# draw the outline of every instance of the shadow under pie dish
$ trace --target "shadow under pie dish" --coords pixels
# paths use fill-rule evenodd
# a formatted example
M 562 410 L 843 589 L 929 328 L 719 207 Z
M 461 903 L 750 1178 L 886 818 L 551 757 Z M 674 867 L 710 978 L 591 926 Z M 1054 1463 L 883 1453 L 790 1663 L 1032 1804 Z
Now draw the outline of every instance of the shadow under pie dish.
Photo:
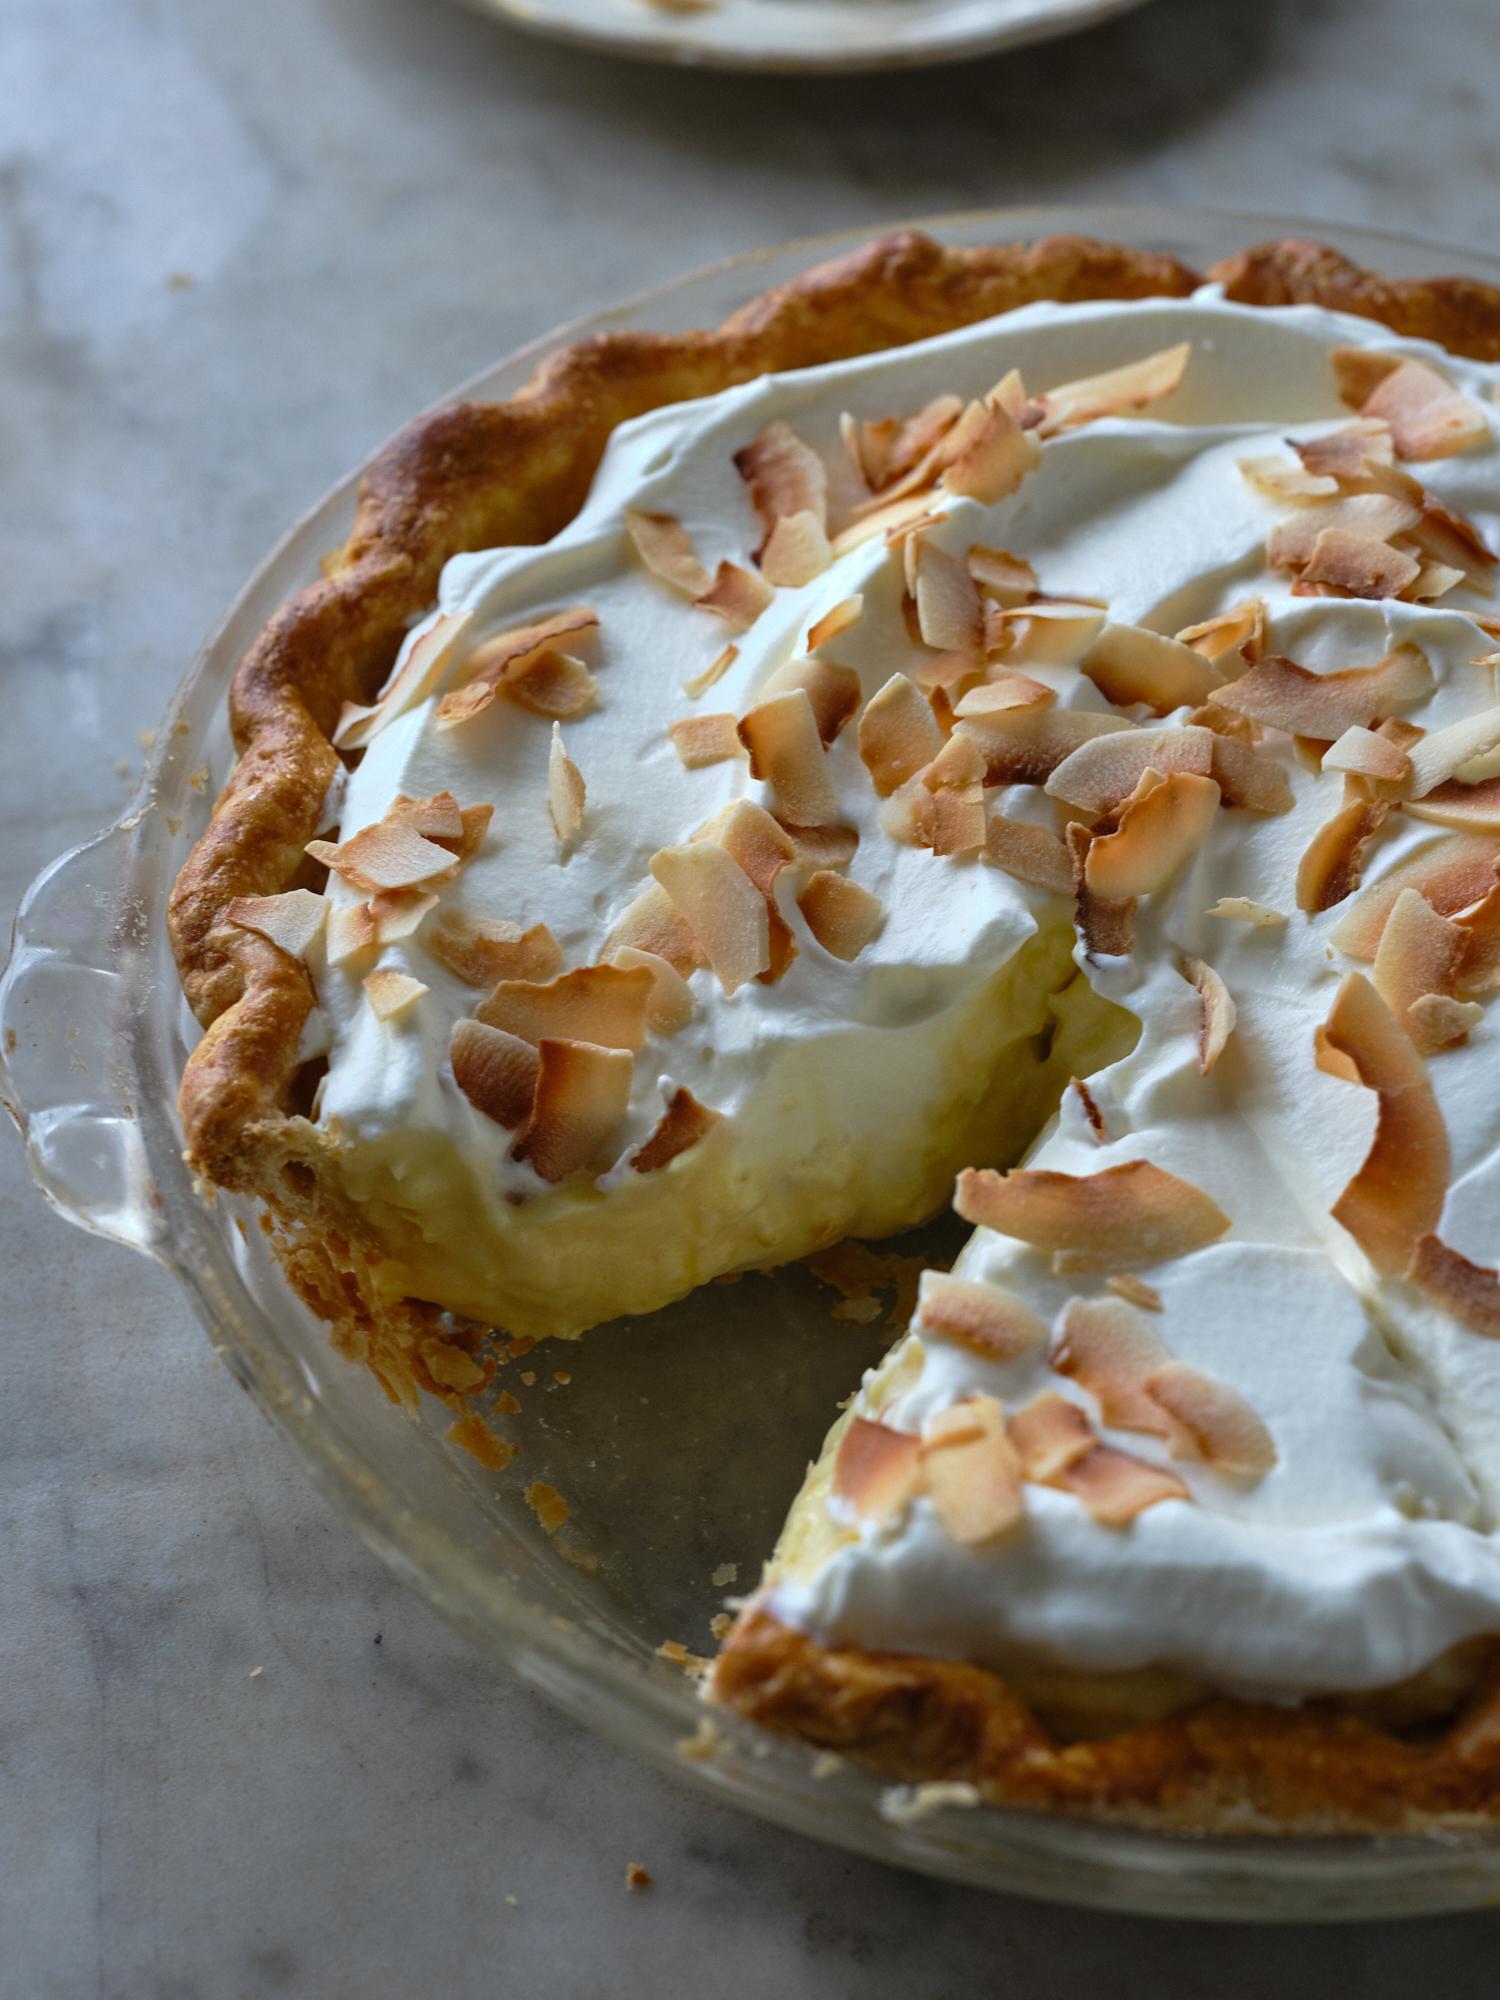
M 238 766 L 173 901 L 179 963 L 207 1033 L 183 1083 L 190 1158 L 206 1177 L 270 1203 L 292 1274 L 397 1395 L 467 1393 L 487 1378 L 485 1343 L 445 1314 L 535 1337 L 658 1304 L 708 1277 L 914 1222 L 951 1192 L 980 1233 L 834 1434 L 712 1679 L 720 1701 L 913 1781 L 961 1779 L 998 1798 L 1181 1818 L 1366 1823 L 1485 1811 L 1499 1754 L 1487 1706 L 1500 1577 L 1491 1531 L 1500 1429 L 1488 1136 L 1496 1087 L 1485 1041 L 1496 869 L 1490 545 L 1499 526 L 1490 394 L 1500 303 L 1476 285 L 1387 285 L 1308 245 L 1271 245 L 1213 274 L 1079 239 L 964 254 L 903 237 L 770 294 L 713 335 L 603 338 L 559 357 L 526 397 L 423 419 L 374 468 L 351 542 L 268 628 L 235 683 Z M 1025 1172 L 995 1174 L 1045 1128 Z

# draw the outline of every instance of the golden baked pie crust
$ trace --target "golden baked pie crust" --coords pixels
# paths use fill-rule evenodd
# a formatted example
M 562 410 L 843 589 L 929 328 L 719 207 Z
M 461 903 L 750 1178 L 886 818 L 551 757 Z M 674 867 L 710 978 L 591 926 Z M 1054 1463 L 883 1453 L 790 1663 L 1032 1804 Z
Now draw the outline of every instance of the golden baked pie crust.
M 235 670 L 229 706 L 237 762 L 172 892 L 168 923 L 185 991 L 206 1033 L 186 1064 L 179 1097 L 188 1161 L 207 1182 L 258 1196 L 289 1231 L 283 1259 L 296 1286 L 397 1397 L 444 1392 L 421 1361 L 422 1336 L 435 1316 L 420 1300 L 380 1307 L 364 1277 L 381 1254 L 323 1166 L 324 1138 L 294 1105 L 301 1033 L 316 1001 L 306 969 L 262 937 L 225 920 L 234 898 L 269 895 L 315 880 L 305 855 L 341 761 L 330 740 L 343 704 L 367 702 L 387 677 L 409 625 L 433 604 L 443 563 L 462 551 L 546 542 L 578 512 L 610 434 L 629 418 L 772 372 L 836 361 L 933 336 L 1030 302 L 1187 295 L 1201 277 L 1171 258 L 1073 236 L 961 251 L 909 232 L 885 238 L 754 299 L 717 329 L 676 335 L 603 333 L 559 351 L 511 401 L 446 405 L 408 426 L 374 461 L 361 483 L 353 531 L 315 581 L 275 613 Z M 1250 1808 L 1276 1822 L 1309 1816 L 1355 1826 L 1500 1810 L 1500 1643 L 1488 1655 L 1467 1709 L 1420 1743 L 1326 1705 L 1288 1711 L 1222 1699 L 1094 1741 L 1059 1743 L 999 1675 L 962 1662 L 824 1648 L 754 1608 L 741 1615 L 715 1668 L 715 1698 L 764 1724 L 916 1782 L 961 1778 L 1008 1802 L 1209 1822 Z M 1246 249 L 1209 272 L 1236 302 L 1271 306 L 1306 303 L 1357 314 L 1479 360 L 1500 360 L 1500 289 L 1466 279 L 1388 280 L 1315 243 L 1287 240 Z

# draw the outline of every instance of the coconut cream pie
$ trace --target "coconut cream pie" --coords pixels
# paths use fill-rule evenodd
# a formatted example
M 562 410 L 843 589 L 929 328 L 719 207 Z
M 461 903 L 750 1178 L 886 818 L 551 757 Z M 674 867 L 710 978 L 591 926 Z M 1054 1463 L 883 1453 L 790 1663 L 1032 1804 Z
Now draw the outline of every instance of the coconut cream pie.
M 238 764 L 177 889 L 172 921 L 188 995 L 207 1028 L 182 1085 L 189 1155 L 208 1179 L 266 1202 L 291 1276 L 398 1398 L 483 1390 L 488 1326 L 527 1340 L 658 1307 L 711 1278 L 912 1225 L 949 1199 L 976 1230 L 954 1271 L 925 1274 L 914 1324 L 841 1415 L 714 1670 L 715 1700 L 910 1780 L 964 1780 L 989 1797 L 1211 1822 L 1227 1812 L 1343 1824 L 1484 1811 L 1500 1800 L 1500 1082 L 1486 1009 L 1500 982 L 1499 296 L 1461 283 L 1387 284 L 1310 245 L 1268 245 L 1200 279 L 1170 261 L 1074 240 L 961 254 L 904 236 L 802 278 L 708 335 L 606 337 L 560 355 L 514 403 L 446 409 L 403 434 L 366 479 L 352 538 L 251 649 L 234 684 Z

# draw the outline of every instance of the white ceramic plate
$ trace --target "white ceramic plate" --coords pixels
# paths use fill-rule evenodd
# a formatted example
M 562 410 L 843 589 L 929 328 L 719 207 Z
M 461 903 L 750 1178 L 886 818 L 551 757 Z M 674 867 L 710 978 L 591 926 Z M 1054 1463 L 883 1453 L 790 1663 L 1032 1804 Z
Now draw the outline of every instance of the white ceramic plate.
M 727 69 L 798 72 L 874 70 L 950 62 L 1080 30 L 1142 4 L 1144 0 L 467 0 L 476 9 L 499 15 L 541 35 L 640 59 Z

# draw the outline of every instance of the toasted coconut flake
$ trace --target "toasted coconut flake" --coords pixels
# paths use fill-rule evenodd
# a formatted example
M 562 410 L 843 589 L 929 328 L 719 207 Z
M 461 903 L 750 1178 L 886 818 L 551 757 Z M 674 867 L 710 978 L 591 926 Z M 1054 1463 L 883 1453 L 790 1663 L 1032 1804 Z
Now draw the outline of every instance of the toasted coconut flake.
M 1042 1346 L 1048 1337 L 1042 1321 L 1015 1296 L 993 1285 L 963 1279 L 931 1270 L 923 1274 L 917 1322 L 925 1329 L 944 1334 L 989 1359 L 1006 1363 Z
M 983 594 L 1004 609 L 1025 604 L 1039 588 L 1036 573 L 1029 561 L 1007 550 L 974 545 L 967 552 L 965 560 L 970 576 Z
M 912 417 L 890 426 L 885 462 L 873 486 L 882 488 L 903 479 L 929 462 L 933 451 L 943 443 L 964 411 L 963 400 L 956 395 L 946 394 L 934 398 Z
M 1058 1321 L 1049 1362 L 1055 1372 L 1077 1382 L 1095 1398 L 1105 1425 L 1173 1439 L 1177 1431 L 1171 1416 L 1144 1389 L 1148 1378 L 1171 1360 L 1169 1351 L 1157 1332 L 1120 1298 L 1088 1299 L 1074 1297 L 1067 1302 Z
M 586 801 L 586 786 L 580 770 L 565 750 L 560 724 L 554 722 L 549 752 L 547 794 L 549 814 L 558 842 L 565 846 L 581 827 Z
M 1419 547 L 1430 563 L 1447 566 L 1458 574 L 1459 581 L 1470 581 L 1476 589 L 1488 590 L 1497 557 L 1468 520 L 1447 508 L 1425 489 L 1421 494 L 1422 518 L 1409 532 L 1409 539 Z
M 329 966 L 338 966 L 375 945 L 377 940 L 373 913 L 368 903 L 331 904 L 326 921 L 325 950 Z
M 297 889 L 265 897 L 236 897 L 226 906 L 224 916 L 229 923 L 262 936 L 290 957 L 303 961 L 309 948 L 323 930 L 329 911 L 328 899 L 305 889 Z
M 978 590 L 963 560 L 946 552 L 924 535 L 913 535 L 907 542 L 913 576 L 912 588 L 921 640 L 939 652 L 951 652 L 977 662 L 981 656 L 984 623 Z
M 1006 785 L 1021 783 L 1042 784 L 1081 745 L 1096 738 L 1128 731 L 1133 727 L 1126 717 L 1036 703 L 1026 707 L 971 713 L 962 720 L 964 729 L 973 734 L 986 754 L 988 783 Z
M 1431 1033 L 1451 1026 L 1451 1020 L 1418 1017 L 1412 1011 L 1423 998 L 1452 995 L 1466 956 L 1465 931 L 1432 908 L 1416 888 L 1403 888 L 1385 922 L 1373 962 L 1372 979 L 1377 992 L 1408 1032 L 1421 1053 L 1430 1053 L 1449 1039 L 1430 1040 Z
M 806 513 L 820 529 L 827 519 L 827 474 L 821 459 L 785 421 L 777 420 L 765 428 L 750 444 L 734 455 L 735 466 L 749 489 L 751 502 L 762 524 L 762 541 L 755 554 L 761 559 L 767 551 L 779 522 Z
M 744 753 L 737 731 L 737 719 L 731 712 L 705 714 L 675 721 L 668 725 L 668 734 L 684 767 L 690 770 L 741 757 Z
M 1500 777 L 1492 777 L 1470 784 L 1454 779 L 1437 784 L 1419 801 L 1408 802 L 1406 809 L 1411 817 L 1459 829 L 1500 833 Z
M 1213 770 L 1214 737 L 1208 729 L 1194 726 L 1175 728 L 1142 728 L 1093 738 L 1081 745 L 1057 766 L 1045 783 L 1047 793 L 1091 814 L 1111 812 L 1129 798 L 1148 767 L 1166 775 L 1182 772 L 1207 777 Z
M 498 920 L 471 918 L 456 910 L 445 910 L 426 931 L 422 942 L 431 955 L 469 986 L 490 988 L 501 979 L 545 980 L 562 969 L 562 953 L 547 925 L 538 923 L 523 931 L 518 925 Z
M 368 705 L 344 701 L 330 739 L 335 749 L 348 750 L 365 747 L 377 727 L 383 723 L 384 717 L 378 704 Z
M 989 650 L 1003 649 L 1009 666 L 1034 665 L 1070 665 L 1080 661 L 1096 641 L 1107 623 L 1101 605 L 1069 600 L 1041 600 L 1010 608 L 994 608 L 988 621 L 994 635 Z
M 967 788 L 982 784 L 987 770 L 987 760 L 976 739 L 970 734 L 957 728 L 938 754 L 920 773 L 921 783 L 931 792 L 946 788 Z
M 1489 440 L 1491 430 L 1484 409 L 1463 395 L 1427 362 L 1404 358 L 1374 386 L 1360 406 L 1361 417 L 1383 420 L 1389 427 L 1398 457 L 1418 461 L 1447 457 Z
M 1435 1234 L 1427 1234 L 1417 1242 L 1407 1274 L 1410 1281 L 1472 1331 L 1493 1339 L 1500 1339 L 1500 1274 L 1495 1269 L 1478 1265 L 1441 1241 Z
M 462 1019 L 455 1023 L 450 1037 L 450 1062 L 455 1082 L 477 1111 L 509 1130 L 519 1129 L 530 1115 L 540 1064 L 536 1048 L 514 1036 L 474 1020 Z
M 654 981 L 648 969 L 607 963 L 579 968 L 548 981 L 502 980 L 476 1011 L 476 1019 L 537 1045 L 544 1039 L 586 1041 L 600 1046 L 638 1051 L 645 1044 L 647 1011 L 652 999 Z
M 1470 1031 L 1483 1017 L 1483 1007 L 1477 1002 L 1459 1000 L 1449 995 L 1433 993 L 1421 996 L 1412 1003 L 1407 1013 L 1406 1024 L 1420 1053 L 1429 1055 L 1466 1042 Z
M 858 848 L 859 840 L 858 830 L 848 824 L 817 827 L 801 827 L 791 822 L 777 821 L 781 828 L 793 845 L 795 861 L 811 869 L 842 869 L 848 865 Z
M 1296 906 L 1307 913 L 1327 910 L 1347 898 L 1359 886 L 1368 849 L 1383 824 L 1391 808 L 1383 801 L 1356 798 L 1347 804 L 1315 834 L 1300 860 L 1296 880 Z
M 685 978 L 707 960 L 696 937 L 659 884 L 653 881 L 624 911 L 604 941 L 602 956 L 611 960 L 622 948 L 633 948 L 662 958 Z
M 1086 857 L 1085 882 L 1092 895 L 1116 901 L 1153 893 L 1166 885 L 1206 840 L 1219 808 L 1220 792 L 1214 780 L 1185 771 L 1167 776 L 1151 790 L 1125 805 L 1116 831 L 1092 841 Z
M 1421 577 L 1422 566 L 1413 556 L 1374 537 L 1329 527 L 1318 536 L 1310 556 L 1301 571 L 1300 584 L 1304 589 L 1317 585 L 1323 592 L 1365 599 L 1385 599 L 1399 596 Z
M 760 983 L 773 986 L 781 979 L 799 954 L 795 939 L 774 898 L 767 898 L 767 904 L 769 962 L 765 970 L 755 976 Z
M 1277 1464 L 1278 1456 L 1270 1431 L 1252 1405 L 1231 1386 L 1202 1374 L 1181 1362 L 1170 1361 L 1147 1378 L 1144 1389 L 1174 1420 L 1191 1451 L 1177 1447 L 1177 1455 L 1192 1455 L 1227 1477 L 1260 1480 Z
M 1175 633 L 1176 642 L 1190 647 L 1214 664 L 1236 654 L 1252 664 L 1261 657 L 1264 649 L 1266 618 L 1264 600 L 1254 597 L 1210 619 Z
M 992 672 L 985 682 L 964 692 L 955 706 L 955 714 L 962 718 L 983 718 L 1012 709 L 1033 707 L 1050 704 L 1055 700 L 1055 691 L 1046 684 L 1030 677 L 1007 671 Z
M 1283 656 L 1269 655 L 1237 680 L 1214 691 L 1213 703 L 1260 723 L 1292 733 L 1332 742 L 1352 727 L 1365 727 L 1396 708 L 1428 697 L 1436 685 L 1426 656 L 1415 645 L 1401 645 L 1374 666 L 1325 674 L 1312 673 Z
M 396 1018 L 430 989 L 420 981 L 395 969 L 379 969 L 365 976 L 362 984 L 372 1010 L 379 1020 L 386 1021 Z
M 503 682 L 503 691 L 513 700 L 532 712 L 551 719 L 571 719 L 590 711 L 597 699 L 598 685 L 593 675 L 581 661 L 557 651 L 546 651 L 510 671 Z
M 1086 956 L 1092 961 L 1102 956 L 1127 956 L 1133 951 L 1135 898 L 1118 900 L 1102 897 L 1089 888 L 1087 877 L 1087 860 L 1094 839 L 1089 830 L 1077 821 L 1067 826 L 1067 842 L 1073 876 L 1075 927 L 1084 943 Z
M 543 653 L 556 652 L 566 643 L 582 643 L 598 626 L 598 616 L 589 606 L 571 607 L 532 623 L 493 635 L 473 650 L 465 663 L 466 677 L 462 684 L 443 696 L 438 708 L 438 727 L 457 727 L 485 710 L 495 700 L 503 684 L 532 665 Z
M 1358 479 L 1374 467 L 1392 464 L 1394 448 L 1389 426 L 1379 419 L 1362 419 L 1312 440 L 1291 442 L 1306 472 L 1316 475 L 1328 475 L 1337 481 Z
M 1322 756 L 1322 768 L 1366 778 L 1384 786 L 1402 787 L 1411 776 L 1410 756 L 1387 738 L 1360 725 L 1353 725 L 1345 730 Z
M 445 880 L 455 871 L 455 858 L 449 851 L 424 837 L 399 820 L 387 818 L 364 828 L 337 844 L 318 839 L 306 843 L 306 852 L 358 888 L 371 892 L 415 887 Z
M 988 813 L 986 844 L 988 855 L 1000 868 L 1018 880 L 1062 896 L 1069 896 L 1074 892 L 1072 862 L 1064 842 L 1045 828 L 1009 818 L 994 810 Z
M 858 724 L 858 749 L 880 797 L 887 797 L 926 766 L 942 747 L 943 738 L 930 704 L 907 676 L 897 673 L 866 703 Z
M 1485 899 L 1494 888 L 1500 868 L 1500 840 L 1477 835 L 1454 834 L 1437 839 L 1431 846 L 1398 863 L 1362 895 L 1332 933 L 1331 943 L 1351 957 L 1367 961 L 1374 959 L 1386 920 L 1405 887 L 1415 887 L 1440 915 L 1454 915 Z
M 809 654 L 817 652 L 822 646 L 832 643 L 858 623 L 863 613 L 863 594 L 856 593 L 838 603 L 813 623 L 807 634 L 806 649 Z
M 1465 936 L 1465 955 L 1458 982 L 1461 993 L 1471 997 L 1487 996 L 1500 990 L 1500 886 L 1495 886 L 1477 903 L 1461 912 L 1455 920 Z
M 1225 920 L 1241 922 L 1257 928 L 1275 928 L 1288 922 L 1285 914 L 1251 899 L 1240 897 L 1221 898 L 1207 911 L 1207 915 Z
M 711 586 L 712 579 L 697 555 L 688 531 L 675 516 L 626 508 L 624 514 L 624 523 L 633 546 L 648 571 L 680 595 L 692 601 L 700 600 Z
M 1199 1039 L 1199 1072 L 1205 1076 L 1212 1072 L 1235 1026 L 1237 1013 L 1234 1001 L 1220 975 L 1201 959 L 1189 958 L 1184 963 L 1184 974 L 1197 989 L 1202 1005 L 1203 1016 Z
M 871 504 L 869 510 L 857 509 L 852 520 L 831 539 L 831 554 L 837 559 L 879 536 L 890 538 L 901 531 L 942 517 L 934 514 L 935 497 L 929 492 L 907 494 L 893 500 L 880 500 Z
M 641 969 L 650 975 L 652 983 L 646 1006 L 646 1021 L 652 1032 L 662 1036 L 670 1036 L 680 1031 L 692 1017 L 694 1006 L 692 991 L 686 980 L 667 960 L 652 952 L 627 945 L 616 947 L 610 956 L 610 963 L 628 970 Z
M 1097 1439 L 1087 1416 L 1078 1405 L 1054 1391 L 1046 1391 L 1009 1419 L 1007 1432 L 1019 1458 L 1025 1478 L 1038 1483 L 1053 1483 L 1096 1445 Z
M 700 1142 L 720 1119 L 720 1114 L 702 1105 L 686 1087 L 677 1087 L 673 1091 L 662 1116 L 647 1139 L 631 1156 L 631 1169 L 639 1174 L 656 1171 Z
M 843 1432 L 835 1458 L 832 1483 L 834 1492 L 859 1519 L 883 1520 L 900 1514 L 919 1491 L 922 1481 L 921 1438 L 854 1415 Z
M 813 936 L 822 948 L 840 960 L 853 961 L 881 930 L 886 916 L 880 898 L 832 870 L 823 870 L 812 875 L 798 896 L 798 906 Z
M 404 940 L 418 930 L 427 914 L 436 906 L 439 899 L 436 894 L 417 890 L 382 891 L 371 897 L 366 907 L 370 919 L 372 942 L 381 947 Z
M 1421 565 L 1415 578 L 1398 593 L 1408 601 L 1424 603 L 1436 601 L 1466 582 L 1464 570 L 1435 562 L 1428 562 Z
M 1455 776 L 1466 764 L 1485 755 L 1500 744 L 1500 706 L 1494 706 L 1443 728 L 1431 731 L 1410 748 L 1411 779 L 1410 790 L 1412 798 L 1420 800 L 1437 787 Z
M 1192 350 L 1188 341 L 1123 366 L 1057 386 L 1039 397 L 1043 412 L 1039 432 L 1045 436 L 1103 418 L 1141 409 L 1175 391 L 1182 381 Z
M 466 642 L 473 622 L 470 612 L 455 616 L 443 613 L 413 644 L 372 707 L 345 704 L 332 739 L 335 747 L 342 750 L 365 747 L 380 729 L 430 694 Z
M 1178 1257 L 1218 1239 L 1230 1226 L 1229 1219 L 1207 1193 L 1151 1162 L 1139 1159 L 1111 1166 L 1091 1175 L 1074 1176 L 1050 1170 L 963 1170 L 958 1177 L 954 1208 L 966 1220 L 1017 1238 L 1045 1252 L 1069 1252 L 1082 1258 L 1073 1268 L 1106 1271 Z
M 424 799 L 399 793 L 384 817 L 388 820 L 401 822 L 422 836 L 444 844 L 462 839 L 464 832 L 462 810 L 453 794 L 443 791 Z
M 1421 1057 L 1387 1005 L 1364 975 L 1352 972 L 1342 982 L 1324 1030 L 1330 1047 L 1353 1060 L 1363 1085 L 1377 1093 L 1378 1109 L 1375 1135 L 1367 1157 L 1337 1201 L 1331 1213 L 1363 1249 L 1381 1276 L 1404 1273 L 1421 1238 L 1437 1229 L 1449 1179 L 1449 1148 L 1446 1128 Z
M 983 785 L 978 781 L 963 787 L 945 786 L 932 793 L 924 825 L 924 841 L 936 855 L 973 854 L 985 846 L 987 832 Z
M 543 1179 L 554 1183 L 586 1169 L 596 1169 L 603 1161 L 605 1149 L 627 1111 L 634 1059 L 628 1050 L 563 1039 L 544 1039 L 538 1047 L 539 1067 L 529 1123 L 516 1149 Z
M 1219 785 L 1222 799 L 1226 805 L 1269 815 L 1278 815 L 1291 810 L 1295 799 L 1285 772 L 1272 757 L 1258 752 L 1249 744 L 1236 737 L 1215 732 L 1212 748 L 1212 775 Z
M 883 512 L 889 505 L 921 497 L 931 499 L 931 490 L 942 471 L 977 437 L 984 413 L 979 405 L 964 405 L 957 398 L 937 398 L 915 422 L 926 427 L 923 433 L 932 439 L 917 458 L 901 471 L 900 467 L 907 454 L 903 448 L 893 452 L 891 464 L 876 496 L 854 508 L 855 517 Z
M 860 702 L 860 681 L 856 670 L 825 659 L 795 658 L 785 663 L 769 676 L 761 691 L 762 701 L 799 688 L 806 693 L 812 705 L 821 739 L 825 746 L 831 744 L 858 709 Z
M 697 606 L 718 616 L 735 630 L 748 630 L 760 615 L 774 600 L 774 588 L 760 574 L 726 559 L 720 562 L 709 587 L 693 600 Z
M 1166 636 L 1132 625 L 1106 624 L 1080 661 L 1081 669 L 1109 700 L 1121 707 L 1143 702 L 1159 713 L 1208 700 L 1220 686 L 1221 676 L 1203 653 Z
M 494 805 L 487 803 L 466 806 L 461 809 L 462 834 L 455 840 L 440 839 L 438 844 L 450 847 L 457 864 L 462 865 L 477 852 L 483 841 L 494 814 Z
M 1278 501 L 1293 502 L 1329 499 L 1339 494 L 1338 482 L 1334 477 L 1309 470 L 1303 461 L 1273 456 L 1254 456 L 1237 458 L 1237 467 L 1247 482 L 1257 490 Z
M 683 684 L 683 692 L 695 700 L 721 679 L 738 657 L 738 648 L 731 644 L 725 647 L 702 673 L 691 678 Z
M 1183 1482 L 1174 1474 L 1105 1445 L 1098 1445 L 1061 1474 L 1057 1483 L 1080 1499 L 1093 1520 L 1101 1525 L 1123 1527 L 1152 1506 L 1168 1500 L 1188 1500 L 1192 1497 Z
M 934 1509 L 950 1537 L 963 1546 L 977 1546 L 1014 1530 L 1023 1518 L 1020 1459 L 1008 1436 L 1002 1406 L 991 1397 L 976 1395 L 930 1419 L 924 1429 L 921 1451 L 926 1488 Z
M 733 800 L 693 835 L 694 840 L 713 840 L 728 852 L 763 895 L 770 896 L 779 873 L 797 856 L 791 833 L 762 808 L 745 798 Z
M 1041 424 L 1045 411 L 1042 401 L 1028 396 L 1020 370 L 1011 367 L 984 399 L 990 404 L 1003 409 L 1025 428 L 1034 430 Z
M 1402 357 L 1386 350 L 1363 347 L 1348 346 L 1332 349 L 1329 356 L 1338 394 L 1345 404 L 1356 409 L 1366 402 L 1377 386 L 1400 366 Z
M 1108 1289 L 1129 1303 L 1146 1310 L 1160 1312 L 1163 1308 L 1161 1293 L 1132 1274 L 1125 1273 L 1106 1277 L 1105 1284 Z
M 761 571 L 766 581 L 777 587 L 801 587 L 810 583 L 830 565 L 831 550 L 824 524 L 809 510 L 779 518 L 772 529 L 761 558 Z
M 651 860 L 652 873 L 696 939 L 727 995 L 771 967 L 770 927 L 766 897 L 730 854 L 711 839 L 660 850 Z
M 1320 1023 L 1314 1029 L 1315 1066 L 1323 1073 L 1357 1085 L 1362 1081 L 1357 1063 L 1329 1042 L 1325 1025 Z
M 960 437 L 954 436 L 954 453 L 942 475 L 943 484 L 953 493 L 991 505 L 1012 494 L 1040 461 L 1040 448 L 1035 438 L 1022 428 L 1002 406 L 970 405 L 975 415 Z
M 739 722 L 738 733 L 749 754 L 752 776 L 772 785 L 780 814 L 798 824 L 815 825 L 837 821 L 838 805 L 812 701 L 804 688 L 796 688 L 757 703 Z
M 1352 537 L 1361 543 L 1387 544 L 1392 537 L 1406 533 L 1421 520 L 1421 506 L 1402 493 L 1367 492 L 1347 496 L 1327 503 L 1302 507 L 1275 527 L 1268 538 L 1266 552 L 1270 567 L 1295 573 L 1302 571 L 1312 558 L 1322 536 L 1330 533 Z

